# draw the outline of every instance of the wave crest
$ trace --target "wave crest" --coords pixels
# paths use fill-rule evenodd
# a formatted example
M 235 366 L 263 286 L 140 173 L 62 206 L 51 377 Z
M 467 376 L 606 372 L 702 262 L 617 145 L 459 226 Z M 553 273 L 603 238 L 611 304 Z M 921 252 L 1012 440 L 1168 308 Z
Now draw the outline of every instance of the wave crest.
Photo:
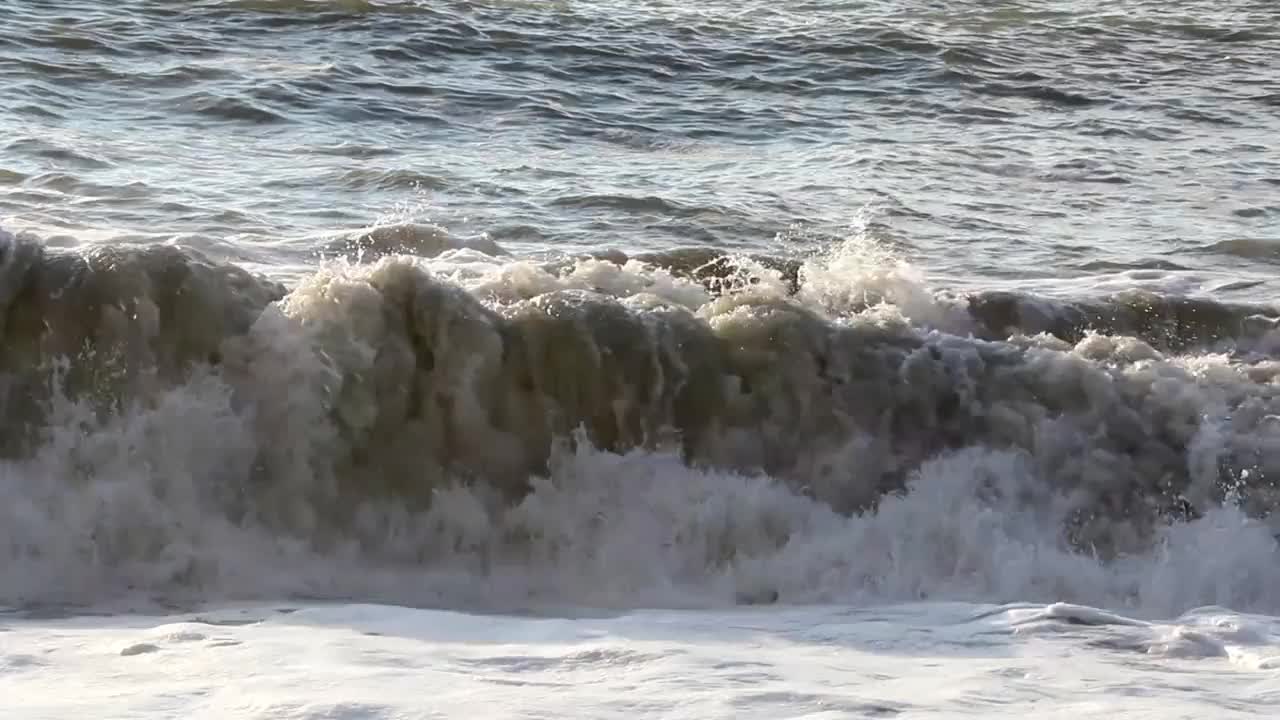
M 1083 563 L 1150 555 L 1174 525 L 1219 517 L 1224 503 L 1258 519 L 1271 515 L 1280 471 L 1280 365 L 1260 351 L 1273 323 L 1254 309 L 1168 298 L 1052 304 L 996 294 L 958 300 L 929 294 L 906 273 L 884 269 L 845 278 L 859 293 L 842 292 L 836 263 L 800 265 L 794 276 L 749 259 L 715 258 L 697 265 L 618 258 L 541 264 L 454 247 L 424 259 L 391 254 L 368 264 L 329 263 L 291 289 L 176 247 L 114 248 L 58 255 L 27 240 L 8 238 L 3 264 L 6 494 L 10 494 L 9 564 L 17 566 L 48 555 L 92 564 L 85 583 L 128 565 L 130 582 L 157 589 L 224 583 L 252 567 L 199 567 L 198 543 L 296 545 L 293 552 L 467 568 L 589 543 L 641 542 L 640 532 L 675 554 L 659 564 L 668 584 L 690 576 L 752 598 L 817 592 L 776 560 L 805 547 L 838 565 L 899 557 L 917 529 L 888 530 L 902 507 L 930 515 L 910 520 L 946 528 L 949 510 L 922 500 L 949 476 L 967 477 L 951 501 L 999 511 L 980 537 L 952 538 L 942 590 L 955 584 L 996 532 L 1034 542 Z M 684 535 L 678 506 L 640 513 L 648 530 L 591 526 L 576 510 L 627 517 L 631 491 L 686 482 L 703 503 L 749 497 L 760 506 L 720 517 L 721 529 Z M 582 506 L 556 511 L 564 528 L 527 527 L 518 519 L 553 500 Z M 840 560 L 824 531 L 878 527 Z M 642 464 L 649 480 L 625 489 L 611 475 L 619 462 Z M 1187 354 L 1188 347 L 1248 339 L 1249 353 Z M 37 597 L 59 587 L 44 565 L 24 591 Z M 1252 322 L 1255 334 L 1207 331 Z

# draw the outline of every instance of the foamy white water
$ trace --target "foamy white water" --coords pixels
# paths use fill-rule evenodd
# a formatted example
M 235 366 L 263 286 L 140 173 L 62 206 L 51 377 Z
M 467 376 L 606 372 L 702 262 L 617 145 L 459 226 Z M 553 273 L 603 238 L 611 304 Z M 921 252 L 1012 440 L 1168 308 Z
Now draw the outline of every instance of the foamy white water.
M 475 615 L 371 605 L 242 607 L 173 616 L 126 616 L 43 620 L 6 618 L 0 641 L 0 686 L 7 716 L 36 720 L 70 718 L 229 718 L 363 720 L 378 718 L 884 718 L 1268 717 L 1280 699 L 1280 623 L 1208 607 L 1164 623 L 1145 623 L 1078 606 L 913 604 L 888 607 L 790 607 L 710 612 L 648 612 L 550 617 Z
M 825 0 L 816 3 L 449 0 L 31 0 L 0 3 L 0 720 L 16 718 L 818 717 L 1270 717 L 1280 700 L 1280 305 L 1277 300 L 1280 69 L 1275 0 L 1083 2 Z
M 1277 444 L 1273 321 L 1251 306 L 1170 305 L 1165 326 L 1113 299 L 1110 333 L 1086 332 L 1073 344 L 1047 333 L 980 339 L 996 323 L 1048 324 L 1094 310 L 1029 297 L 964 299 L 930 289 L 920 273 L 859 236 L 787 274 L 739 257 L 701 281 L 656 263 L 621 258 L 539 262 L 406 226 L 370 232 L 428 243 L 422 255 L 329 263 L 288 290 L 176 248 L 60 255 L 22 237 L 5 237 L 11 348 L 17 353 L 93 347 L 11 375 L 13 419 L 33 424 L 31 436 L 9 435 L 12 457 L 0 465 L 4 689 L 17 717 L 805 717 L 1081 715 L 1248 716 L 1278 699 L 1280 579 L 1269 473 Z

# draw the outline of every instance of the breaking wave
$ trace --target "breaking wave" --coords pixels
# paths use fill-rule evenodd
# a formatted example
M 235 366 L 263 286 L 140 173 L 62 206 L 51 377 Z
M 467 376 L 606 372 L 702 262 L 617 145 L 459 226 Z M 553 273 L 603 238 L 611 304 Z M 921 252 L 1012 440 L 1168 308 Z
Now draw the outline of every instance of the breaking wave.
M 931 290 L 915 270 L 856 237 L 820 257 L 788 259 L 693 251 L 538 260 L 511 256 L 488 240 L 459 240 L 431 227 L 399 226 L 341 239 L 330 247 L 339 254 L 290 287 L 170 245 L 54 251 L 33 237 L 3 236 L 0 463 L 0 603 L 96 603 L 130 597 L 172 602 L 289 595 L 491 607 L 565 604 L 608 606 L 936 599 L 1068 601 L 1171 613 L 1204 603 L 1276 611 L 1280 596 L 1273 517 L 1280 474 L 1280 371 L 1276 309 L 1136 292 L 1067 301 L 999 291 L 964 295 Z

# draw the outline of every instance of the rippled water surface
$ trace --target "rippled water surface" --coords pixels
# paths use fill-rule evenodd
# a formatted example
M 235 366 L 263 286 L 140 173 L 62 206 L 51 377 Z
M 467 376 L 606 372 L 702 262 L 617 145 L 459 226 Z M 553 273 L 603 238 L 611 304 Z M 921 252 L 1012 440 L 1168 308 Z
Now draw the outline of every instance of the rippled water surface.
M 1120 274 L 1119 284 L 1151 280 L 1259 300 L 1271 297 L 1280 247 L 1280 8 L 1271 0 L 1146 2 L 880 1 L 640 3 L 405 0 L 32 1 L 0 6 L 0 219 L 62 243 L 170 239 L 280 274 L 302 272 L 328 237 L 390 219 L 436 222 L 462 237 L 486 234 L 509 251 L 656 250 L 706 246 L 781 254 L 809 250 L 856 222 L 946 283 L 986 287 L 1011 280 L 1044 292 L 1068 279 Z
M 0 0 L 0 692 L 26 719 L 101 716 L 346 720 L 488 714 L 527 717 L 1028 717 L 1266 717 L 1280 696 L 1280 6 L 1276 0 L 966 0 L 614 2 L 603 0 Z

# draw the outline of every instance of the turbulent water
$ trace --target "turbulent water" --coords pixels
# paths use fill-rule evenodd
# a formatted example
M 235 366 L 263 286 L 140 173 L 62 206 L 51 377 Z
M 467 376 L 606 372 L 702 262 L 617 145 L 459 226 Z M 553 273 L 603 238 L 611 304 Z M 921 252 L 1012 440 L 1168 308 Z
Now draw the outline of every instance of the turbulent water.
M 361 665 L 371 653 L 439 680 L 470 673 L 455 702 L 508 686 L 503 708 L 534 701 L 548 713 L 734 716 L 969 714 L 1039 698 L 1053 714 L 1110 711 L 1186 713 L 1166 675 L 1231 659 L 1195 685 L 1198 700 L 1245 716 L 1275 700 L 1280 604 L 1280 311 L 1275 274 L 1280 253 L 1280 11 L 1271 0 L 1147 2 L 556 3 L 338 0 L 38 1 L 0 6 L 0 604 L 0 686 L 39 688 L 24 717 L 82 716 L 31 669 L 71 683 L 99 663 L 151 663 L 152 682 L 122 713 L 321 718 L 453 712 L 456 703 L 414 702 L 403 683 Z M 267 668 L 313 634 L 333 655 L 324 672 L 357 688 L 344 698 L 286 678 L 259 697 L 208 699 L 204 647 Z M 215 639 L 202 616 L 99 618 L 113 611 L 228 612 L 232 602 L 263 603 Z M 868 652 L 936 664 L 959 690 L 925 695 L 907 664 L 883 669 Z M 1110 662 L 1131 673 L 1096 707 L 1073 700 Z M 601 698 L 648 682 L 677 689 L 696 711 L 666 705 L 664 690 L 619 707 Z M 1075 651 L 1099 666 L 1053 684 L 1035 680 Z M 844 671 L 887 685 L 883 692 L 838 686 Z M 834 652 L 820 677 L 795 674 L 827 649 Z M 607 688 L 581 689 L 593 673 L 618 674 Z M 546 689 L 564 680 L 570 700 L 562 708 Z M 990 675 L 965 674 L 979 656 Z

